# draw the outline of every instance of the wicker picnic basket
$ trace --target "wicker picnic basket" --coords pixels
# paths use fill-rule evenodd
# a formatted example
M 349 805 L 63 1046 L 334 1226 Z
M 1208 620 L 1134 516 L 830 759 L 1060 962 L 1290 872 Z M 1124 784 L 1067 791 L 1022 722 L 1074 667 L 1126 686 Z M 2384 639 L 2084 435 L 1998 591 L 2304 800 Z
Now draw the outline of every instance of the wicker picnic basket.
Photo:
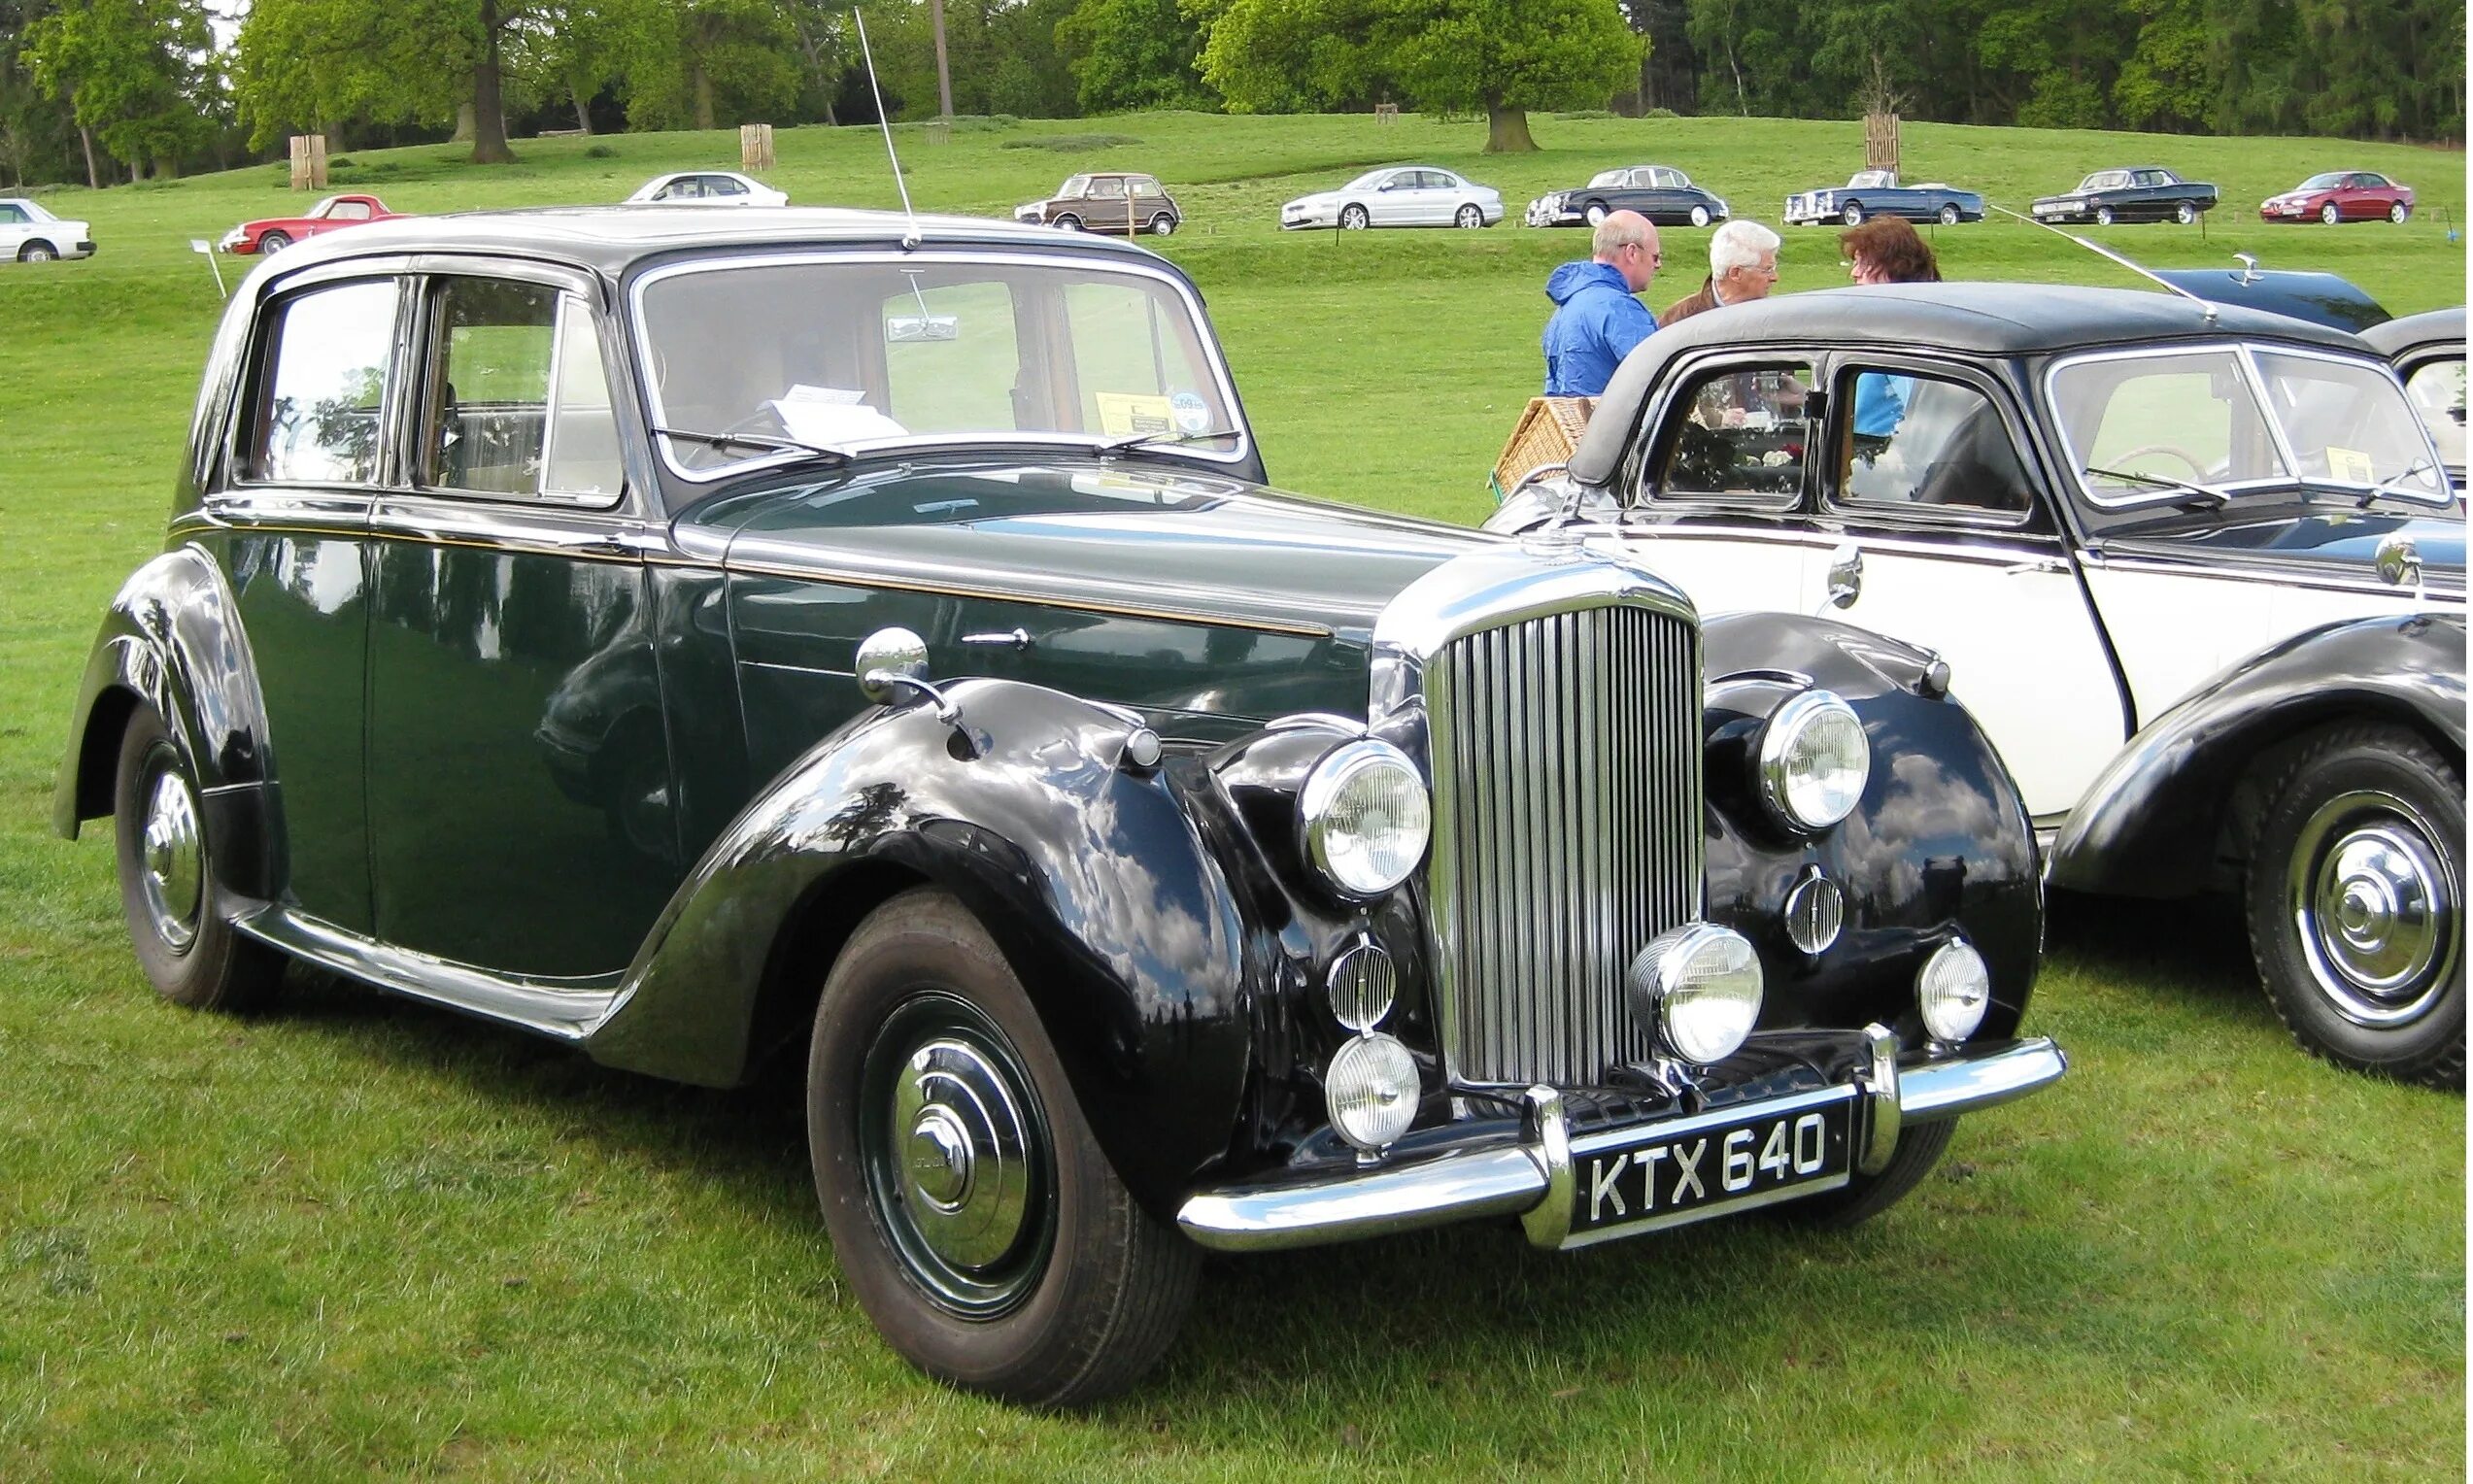
M 1541 396 L 1532 398 L 1523 411 L 1492 472 L 1490 484 L 1498 502 L 1525 476 L 1541 466 L 1565 463 L 1573 455 L 1594 410 L 1596 398 L 1576 396 Z

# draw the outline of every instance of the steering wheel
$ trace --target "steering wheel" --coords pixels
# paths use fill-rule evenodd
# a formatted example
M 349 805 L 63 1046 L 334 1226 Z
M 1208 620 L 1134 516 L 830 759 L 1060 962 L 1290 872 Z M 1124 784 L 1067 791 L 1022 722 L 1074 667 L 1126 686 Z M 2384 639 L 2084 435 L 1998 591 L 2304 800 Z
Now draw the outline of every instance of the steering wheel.
M 2208 470 L 2195 455 L 2177 446 L 2159 443 L 2141 446 L 2117 455 L 2105 461 L 2116 467 L 2126 467 L 2135 459 L 2150 454 L 2161 454 L 2183 462 L 2193 477 L 2203 482 L 2207 476 Z

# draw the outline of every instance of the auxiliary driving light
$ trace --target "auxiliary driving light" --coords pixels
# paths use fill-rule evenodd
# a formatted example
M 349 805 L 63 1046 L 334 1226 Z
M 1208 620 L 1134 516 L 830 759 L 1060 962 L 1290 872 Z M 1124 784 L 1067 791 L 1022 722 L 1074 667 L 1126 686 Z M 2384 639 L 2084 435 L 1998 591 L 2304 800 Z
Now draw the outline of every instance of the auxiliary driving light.
M 1704 1064 L 1720 1061 L 1741 1047 L 1758 1018 L 1764 996 L 1761 964 L 1749 941 L 1729 928 L 1706 922 L 1690 924 L 1659 935 L 1633 960 L 1626 987 L 1634 1013 L 1654 1029 L 1660 1045 L 1681 1062 Z
M 1307 855 L 1319 870 L 1341 891 L 1360 897 L 1379 894 L 1401 885 L 1423 858 L 1431 831 L 1431 802 L 1425 783 L 1408 758 L 1390 743 L 1365 738 L 1342 744 L 1321 759 L 1308 774 L 1300 797 L 1301 822 Z
M 1932 954 L 1918 974 L 1917 989 L 1920 1011 L 1926 1029 L 1935 1040 L 1949 1043 L 1962 1042 L 1979 1028 L 1990 1003 L 1988 968 L 1980 953 L 1962 938 L 1953 938 Z
M 1860 721 L 1846 700 L 1826 690 L 1809 690 L 1789 698 L 1770 718 L 1761 731 L 1757 770 L 1764 798 L 1773 813 L 1788 827 L 1813 831 L 1833 826 L 1847 816 L 1859 801 L 1870 775 L 1869 743 Z
M 1347 1029 L 1360 1032 L 1372 1030 L 1391 1009 L 1396 995 L 1397 968 L 1389 953 L 1369 940 L 1347 950 L 1330 967 L 1327 984 L 1328 996 L 1335 1018 Z
M 1379 1032 L 1361 1035 L 1347 1042 L 1334 1058 L 1324 1077 L 1327 1107 L 1334 1129 L 1352 1145 L 1370 1152 L 1385 1148 L 1406 1131 L 1417 1111 L 1419 1084 L 1415 1062 L 1401 1041 Z

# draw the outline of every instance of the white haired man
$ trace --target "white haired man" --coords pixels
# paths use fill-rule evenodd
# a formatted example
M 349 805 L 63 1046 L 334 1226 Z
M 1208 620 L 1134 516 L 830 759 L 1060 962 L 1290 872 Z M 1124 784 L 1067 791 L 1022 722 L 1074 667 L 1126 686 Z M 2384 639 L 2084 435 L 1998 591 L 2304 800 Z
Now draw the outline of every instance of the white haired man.
M 1710 249 L 1711 274 L 1697 292 L 1670 306 L 1656 320 L 1662 328 L 1716 307 L 1767 297 L 1778 281 L 1777 259 L 1781 240 L 1776 232 L 1756 221 L 1739 219 L 1721 225 L 1712 236 Z

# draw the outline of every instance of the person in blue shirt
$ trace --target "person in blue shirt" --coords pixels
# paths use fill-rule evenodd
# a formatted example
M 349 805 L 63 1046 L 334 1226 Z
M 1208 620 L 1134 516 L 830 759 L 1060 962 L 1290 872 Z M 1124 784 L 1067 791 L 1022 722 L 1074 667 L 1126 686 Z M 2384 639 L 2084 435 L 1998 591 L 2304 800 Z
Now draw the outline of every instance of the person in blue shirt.
M 1907 220 L 1895 217 L 1876 217 L 1841 234 L 1840 242 L 1852 281 L 1859 286 L 1942 281 L 1934 252 Z M 1914 387 L 1914 378 L 1867 372 L 1856 379 L 1853 434 L 1857 440 L 1874 440 L 1873 449 L 1896 432 L 1904 418 Z M 1858 453 L 1866 446 L 1858 441 Z
M 1600 396 L 1622 359 L 1657 327 L 1653 315 L 1636 296 L 1647 288 L 1662 261 L 1656 227 L 1638 213 L 1626 210 L 1609 214 L 1593 231 L 1591 260 L 1563 263 L 1551 272 L 1545 292 L 1556 307 L 1544 328 L 1541 342 L 1545 363 L 1544 395 Z

